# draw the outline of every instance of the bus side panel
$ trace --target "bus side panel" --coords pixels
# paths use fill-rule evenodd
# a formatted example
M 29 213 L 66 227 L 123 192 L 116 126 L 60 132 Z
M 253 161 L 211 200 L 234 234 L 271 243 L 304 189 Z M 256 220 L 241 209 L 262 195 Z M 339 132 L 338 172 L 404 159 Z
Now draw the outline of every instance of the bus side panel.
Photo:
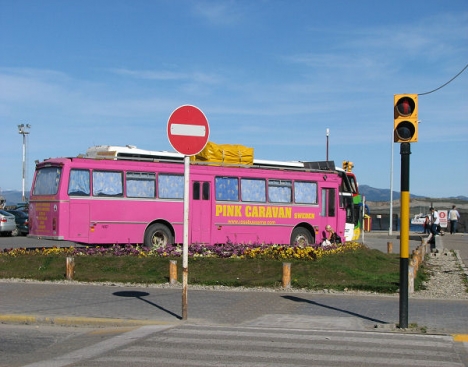
M 183 239 L 183 201 L 177 201 L 165 202 L 157 199 L 141 200 L 130 200 L 126 198 L 107 200 L 94 199 L 90 200 L 87 224 L 89 234 L 88 243 L 97 244 L 139 244 L 143 243 L 145 231 L 150 224 L 160 220 L 170 223 L 175 232 L 175 243 L 182 243 Z
M 69 206 L 69 226 L 70 230 L 69 232 L 70 240 L 73 241 L 86 243 L 88 242 L 89 230 L 90 226 L 89 217 L 89 204 L 86 202 L 71 199 Z
M 283 244 L 289 244 L 291 235 L 294 228 L 302 223 L 306 223 L 312 227 L 316 226 L 320 227 L 322 220 L 320 216 L 318 205 L 310 206 L 277 205 L 267 204 L 247 204 L 239 202 L 235 203 L 230 203 L 216 202 L 213 215 L 214 221 L 214 232 L 212 238 L 214 243 L 224 243 L 228 242 L 235 243 Z M 311 236 L 316 236 L 312 232 Z M 316 238 L 316 242 L 321 240 Z

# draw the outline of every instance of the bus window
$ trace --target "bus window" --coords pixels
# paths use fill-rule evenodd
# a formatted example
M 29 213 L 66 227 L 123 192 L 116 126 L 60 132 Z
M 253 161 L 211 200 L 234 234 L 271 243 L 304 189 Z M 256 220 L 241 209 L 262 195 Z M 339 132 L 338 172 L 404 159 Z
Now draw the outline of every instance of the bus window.
M 158 174 L 158 197 L 164 199 L 184 199 L 184 175 Z
M 210 183 L 208 182 L 203 182 L 202 189 L 202 199 L 205 200 L 209 200 L 210 198 Z
M 334 217 L 336 212 L 335 199 L 336 194 L 335 189 L 326 188 L 322 188 L 322 202 L 321 215 L 325 217 Z
M 126 177 L 126 197 L 145 198 L 155 198 L 155 173 L 145 172 L 127 172 Z
M 317 204 L 317 182 L 304 182 L 296 181 L 294 184 L 294 191 L 295 203 L 302 204 Z
M 193 201 L 194 200 L 200 200 L 200 181 L 199 183 L 198 181 L 193 183 L 192 194 Z
M 275 203 L 291 203 L 292 197 L 292 182 L 287 180 L 268 180 L 268 197 L 270 202 Z
M 265 179 L 246 179 L 242 178 L 241 181 L 241 195 L 242 201 L 247 202 L 266 202 L 266 196 Z
M 200 200 L 200 194 L 203 201 L 204 200 L 209 200 L 210 195 L 209 194 L 209 189 L 210 187 L 209 182 L 203 182 L 201 186 L 201 183 L 197 181 L 193 183 L 192 196 L 193 200 Z M 200 191 L 200 186 L 203 189 L 201 190 Z
M 73 196 L 90 196 L 90 174 L 89 170 L 73 169 L 70 172 L 70 176 L 68 190 L 68 195 Z
M 37 172 L 35 181 L 34 186 L 33 195 L 53 195 L 57 194 L 61 175 L 61 167 L 43 167 L 45 168 L 40 168 Z
M 232 177 L 216 177 L 215 182 L 216 200 L 225 201 L 239 201 L 239 185 L 238 178 Z
M 106 171 L 93 171 L 93 196 L 123 196 L 123 185 L 122 178 L 123 174 L 122 172 Z

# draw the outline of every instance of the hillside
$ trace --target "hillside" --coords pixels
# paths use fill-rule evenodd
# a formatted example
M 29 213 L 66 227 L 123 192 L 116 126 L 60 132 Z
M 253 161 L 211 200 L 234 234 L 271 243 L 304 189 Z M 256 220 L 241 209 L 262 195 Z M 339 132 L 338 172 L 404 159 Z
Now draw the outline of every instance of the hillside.
M 390 202 L 390 189 L 379 189 L 371 187 L 367 185 L 359 185 L 359 190 L 361 195 L 365 196 L 366 201 L 375 202 Z M 410 199 L 419 200 L 424 202 L 431 201 L 437 201 L 441 200 L 450 202 L 454 201 L 454 205 L 461 202 L 462 204 L 465 200 L 468 204 L 468 197 L 464 196 L 451 197 L 447 198 L 430 198 L 414 194 L 410 194 Z M 393 200 L 400 200 L 400 192 L 396 191 L 393 191 Z

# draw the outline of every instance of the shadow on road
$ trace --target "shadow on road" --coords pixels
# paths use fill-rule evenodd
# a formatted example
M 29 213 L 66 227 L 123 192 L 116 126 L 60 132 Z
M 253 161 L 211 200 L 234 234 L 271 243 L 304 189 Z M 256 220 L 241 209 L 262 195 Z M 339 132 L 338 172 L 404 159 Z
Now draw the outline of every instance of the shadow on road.
M 113 295 L 120 297 L 135 298 L 143 301 L 175 317 L 181 321 L 182 317 L 158 305 L 154 303 L 143 298 L 144 297 L 148 296 L 149 294 L 148 292 L 134 291 L 121 291 L 117 292 L 114 292 Z
M 387 322 L 380 320 L 372 318 L 353 312 L 338 308 L 331 306 L 306 299 L 293 296 L 285 295 L 287 296 L 282 296 L 283 298 L 296 302 L 302 302 L 332 310 L 336 311 L 360 318 L 366 320 L 382 324 L 388 324 Z

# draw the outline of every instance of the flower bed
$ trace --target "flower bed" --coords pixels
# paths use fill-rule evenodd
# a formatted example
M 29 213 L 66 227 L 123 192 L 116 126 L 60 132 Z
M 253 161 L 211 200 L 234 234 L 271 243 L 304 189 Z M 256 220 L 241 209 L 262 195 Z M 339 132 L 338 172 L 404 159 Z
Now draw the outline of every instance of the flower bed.
M 286 259 L 305 260 L 316 260 L 329 255 L 358 250 L 364 246 L 356 242 L 348 242 L 344 244 L 335 245 L 324 248 L 318 245 L 305 247 L 281 245 L 263 244 L 232 244 L 232 243 L 209 246 L 197 244 L 188 245 L 188 256 L 193 258 L 200 257 L 225 258 L 265 259 L 288 260 Z M 23 248 L 13 249 L 6 249 L 1 252 L 0 256 L 9 256 L 14 257 L 24 255 L 39 255 L 44 256 L 52 255 L 75 256 L 126 256 L 149 257 L 181 257 L 183 253 L 182 245 L 172 245 L 164 247 L 154 248 L 150 248 L 138 245 L 112 245 L 114 246 L 80 247 L 59 248 L 59 247 L 44 248 L 31 250 Z

